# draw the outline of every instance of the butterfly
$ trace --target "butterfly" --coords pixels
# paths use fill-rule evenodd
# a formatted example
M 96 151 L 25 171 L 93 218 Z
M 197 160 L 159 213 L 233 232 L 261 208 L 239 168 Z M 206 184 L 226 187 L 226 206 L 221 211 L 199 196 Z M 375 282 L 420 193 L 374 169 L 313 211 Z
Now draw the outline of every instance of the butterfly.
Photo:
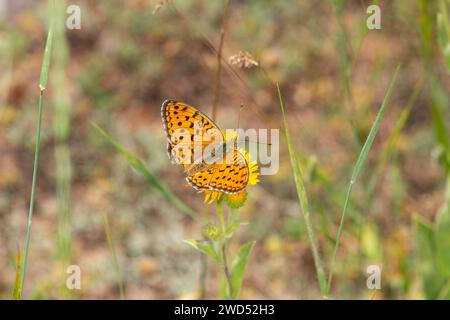
M 172 100 L 167 100 L 162 104 L 161 113 L 164 128 L 167 138 L 167 152 L 172 163 L 184 166 L 186 181 L 197 190 L 212 190 L 231 194 L 238 193 L 245 189 L 249 181 L 250 172 L 248 163 L 245 156 L 237 148 L 236 144 L 231 144 L 225 140 L 225 136 L 213 120 L 197 109 L 184 103 Z M 205 155 L 209 149 L 210 153 Z

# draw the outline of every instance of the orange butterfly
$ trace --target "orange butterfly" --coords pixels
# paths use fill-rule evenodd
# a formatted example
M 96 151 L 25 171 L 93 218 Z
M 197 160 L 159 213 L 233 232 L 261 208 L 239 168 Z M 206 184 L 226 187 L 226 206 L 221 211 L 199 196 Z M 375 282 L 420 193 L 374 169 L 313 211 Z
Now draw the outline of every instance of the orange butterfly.
M 166 146 L 171 163 L 184 165 L 187 182 L 197 190 L 212 190 L 231 194 L 238 193 L 246 188 L 249 182 L 250 170 L 245 156 L 237 148 L 234 143 L 230 149 L 230 143 L 226 141 L 223 133 L 211 119 L 195 108 L 184 103 L 166 99 L 162 105 L 161 114 L 168 142 Z

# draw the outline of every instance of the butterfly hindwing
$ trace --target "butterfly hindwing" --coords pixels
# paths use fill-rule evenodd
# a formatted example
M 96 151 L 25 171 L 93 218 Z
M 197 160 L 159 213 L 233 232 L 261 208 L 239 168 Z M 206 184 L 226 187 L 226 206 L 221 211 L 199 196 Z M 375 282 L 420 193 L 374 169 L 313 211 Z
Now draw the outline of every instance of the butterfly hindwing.
M 209 184 L 217 168 L 217 165 L 211 165 L 210 167 L 200 171 L 194 172 L 196 173 L 188 174 L 186 177 L 186 181 L 193 187 L 197 190 L 210 190 Z
M 233 155 L 231 163 L 214 164 L 204 170 L 199 171 L 187 176 L 186 178 L 190 185 L 199 190 L 214 190 L 231 194 L 240 192 L 247 186 L 249 178 L 249 171 L 248 164 L 243 154 L 237 150 L 233 149 Z

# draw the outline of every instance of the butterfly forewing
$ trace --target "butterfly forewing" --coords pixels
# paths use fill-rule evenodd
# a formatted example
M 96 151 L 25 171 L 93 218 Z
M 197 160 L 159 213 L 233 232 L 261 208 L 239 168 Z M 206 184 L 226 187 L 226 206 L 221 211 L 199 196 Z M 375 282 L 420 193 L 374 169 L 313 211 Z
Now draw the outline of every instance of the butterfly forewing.
M 223 135 L 218 127 L 213 121 L 200 111 L 193 107 L 183 103 L 171 100 L 167 100 L 162 104 L 161 114 L 168 141 L 167 149 L 170 159 L 173 163 L 189 165 L 195 163 L 200 163 L 203 156 L 202 152 L 205 147 L 211 144 L 223 142 Z

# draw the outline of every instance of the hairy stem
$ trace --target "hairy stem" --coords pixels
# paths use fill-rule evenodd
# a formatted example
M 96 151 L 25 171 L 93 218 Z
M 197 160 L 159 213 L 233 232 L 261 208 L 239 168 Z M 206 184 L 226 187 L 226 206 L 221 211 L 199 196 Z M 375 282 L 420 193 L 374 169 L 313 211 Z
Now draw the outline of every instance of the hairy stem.
M 226 279 L 228 288 L 227 293 L 228 293 L 228 297 L 232 297 L 233 295 L 233 290 L 232 285 L 231 276 L 228 265 L 226 247 L 226 226 L 225 221 L 223 215 L 223 211 L 222 202 L 218 200 L 217 205 L 217 211 L 221 228 L 221 253 L 222 257 L 223 269 Z
M 207 270 L 208 266 L 207 259 L 207 255 L 200 253 L 200 259 L 201 269 L 199 279 L 199 299 L 203 301 L 206 297 L 206 286 Z

